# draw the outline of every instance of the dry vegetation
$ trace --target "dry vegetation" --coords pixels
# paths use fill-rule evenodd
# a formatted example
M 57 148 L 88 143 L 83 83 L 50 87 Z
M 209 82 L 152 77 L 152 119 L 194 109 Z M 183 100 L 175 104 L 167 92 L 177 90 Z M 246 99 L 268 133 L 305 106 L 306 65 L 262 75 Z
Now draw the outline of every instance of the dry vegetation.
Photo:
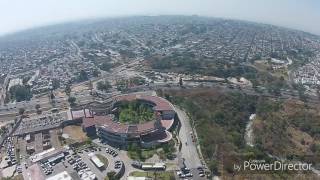
M 320 156 L 320 121 L 319 106 L 309 106 L 297 101 L 288 100 L 283 102 L 276 108 L 264 108 L 258 109 L 259 119 L 254 124 L 254 130 L 257 135 L 257 143 L 261 145 L 267 151 L 272 154 L 283 157 L 289 157 L 293 155 L 298 156 L 304 156 L 308 155 L 315 156 Z M 274 102 L 271 102 L 265 106 L 273 106 Z
M 284 101 L 238 93 L 227 93 L 212 89 L 196 89 L 191 90 L 164 90 L 158 93 L 185 109 L 194 121 L 199 137 L 199 142 L 204 156 L 211 170 L 216 174 L 221 174 L 225 177 L 238 177 L 240 179 L 281 179 L 302 178 L 299 174 L 278 173 L 250 176 L 239 175 L 234 176 L 235 172 L 228 164 L 232 164 L 235 162 L 241 162 L 249 158 L 254 159 L 264 159 L 271 162 L 276 159 L 267 156 L 270 154 L 289 159 L 294 159 L 305 162 L 313 161 L 319 163 L 320 151 L 320 145 L 319 141 L 320 135 L 320 106 L 309 106 L 299 101 Z M 251 113 L 256 113 L 257 117 L 253 124 L 255 139 L 255 147 L 250 147 L 246 145 L 244 139 L 245 127 Z M 311 178 L 313 175 L 308 174 L 307 176 Z M 224 166 L 221 166 L 223 161 Z
M 83 142 L 87 140 L 88 139 L 87 135 L 83 132 L 81 127 L 79 126 L 71 125 L 73 126 L 67 126 L 63 128 L 63 133 L 68 134 L 70 138 L 71 139 L 77 142 Z

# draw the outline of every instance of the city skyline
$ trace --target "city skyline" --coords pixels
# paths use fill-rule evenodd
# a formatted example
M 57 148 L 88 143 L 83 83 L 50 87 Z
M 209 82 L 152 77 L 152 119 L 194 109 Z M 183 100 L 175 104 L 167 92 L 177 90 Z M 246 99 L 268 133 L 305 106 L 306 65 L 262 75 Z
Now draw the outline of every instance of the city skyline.
M 320 175 L 319 163 L 320 147 L 320 36 L 305 31 L 319 32 L 315 22 L 318 18 L 317 3 L 311 0 L 302 2 L 283 0 L 273 5 L 256 0 L 250 5 L 249 0 L 203 1 L 197 4 L 195 0 L 155 1 L 145 0 L 94 1 L 69 0 L 64 3 L 59 0 L 47 0 L 41 3 L 34 0 L 24 3 L 0 2 L 0 32 L 18 32 L 0 36 L 0 179 L 51 180 L 63 179 L 102 180 L 106 179 L 131 180 L 136 178 L 173 180 L 188 179 L 204 180 L 215 179 L 301 179 L 301 175 L 306 175 L 306 179 L 318 179 Z M 259 164 L 251 164 L 257 167 L 265 163 L 283 161 L 289 164 L 308 164 L 309 170 L 298 169 L 278 171 L 274 169 L 256 169 L 252 172 L 237 165 L 258 158 Z
M 31 0 L 27 2 L 21 2 L 17 0 L 0 2 L 0 14 L 1 20 L 0 31 L 0 35 L 2 35 L 36 27 L 43 26 L 72 21 L 86 19 L 111 17 L 141 15 L 194 15 L 243 20 L 276 25 L 304 31 L 320 35 L 320 26 L 313 22 L 320 17 L 320 10 L 319 12 L 320 3 L 314 0 L 301 1 L 295 0 L 284 0 L 278 1 L 272 0 L 267 2 L 259 0 L 253 2 L 249 0 L 240 1 L 236 0 L 221 1 L 219 0 L 204 0 L 200 3 L 194 0 L 180 1 L 182 0 L 170 1 L 166 0 L 162 1 L 156 0 L 151 2 L 144 0 L 131 1 L 125 0 L 116 1 L 114 0 L 101 1 L 103 0 L 83 1 L 79 1 L 71 0 L 67 2 L 60 3 L 53 0 L 42 2 L 38 0 Z

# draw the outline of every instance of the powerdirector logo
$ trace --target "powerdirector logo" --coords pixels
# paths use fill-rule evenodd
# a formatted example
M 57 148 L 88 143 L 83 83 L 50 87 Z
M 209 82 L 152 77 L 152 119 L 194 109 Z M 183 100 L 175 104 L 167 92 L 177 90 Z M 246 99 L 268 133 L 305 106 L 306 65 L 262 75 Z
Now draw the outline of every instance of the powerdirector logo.
M 312 169 L 312 165 L 311 163 L 289 162 L 285 162 L 276 160 L 272 162 L 267 162 L 264 160 L 246 160 L 248 161 L 243 161 L 243 163 L 239 164 L 234 164 L 234 170 L 237 171 L 283 171 L 311 171 Z
M 306 173 L 311 173 L 319 167 L 318 164 L 320 161 L 315 162 L 314 159 L 311 161 L 300 161 L 302 160 L 309 159 L 304 157 L 299 159 L 283 159 L 266 157 L 262 158 L 249 158 L 245 156 L 228 156 L 224 158 L 223 165 L 225 170 L 230 173 L 235 174 L 243 174 L 241 173 L 250 174 L 254 174 L 277 173 L 297 173 L 301 174 L 303 173 L 308 174 Z

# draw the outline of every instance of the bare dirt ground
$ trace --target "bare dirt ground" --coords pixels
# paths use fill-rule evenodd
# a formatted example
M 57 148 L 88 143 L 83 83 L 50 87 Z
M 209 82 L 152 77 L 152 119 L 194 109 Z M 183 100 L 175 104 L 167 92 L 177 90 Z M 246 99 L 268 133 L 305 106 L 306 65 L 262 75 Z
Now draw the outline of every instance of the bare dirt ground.
M 80 92 L 86 90 L 88 90 L 89 89 L 87 83 L 82 83 L 78 85 L 72 87 L 72 92 Z
M 87 136 L 86 135 L 82 130 L 83 129 L 79 126 L 71 125 L 73 126 L 68 126 L 64 128 L 63 129 L 63 133 L 68 134 L 70 138 L 71 139 L 78 142 L 82 142 L 86 140 L 87 140 Z

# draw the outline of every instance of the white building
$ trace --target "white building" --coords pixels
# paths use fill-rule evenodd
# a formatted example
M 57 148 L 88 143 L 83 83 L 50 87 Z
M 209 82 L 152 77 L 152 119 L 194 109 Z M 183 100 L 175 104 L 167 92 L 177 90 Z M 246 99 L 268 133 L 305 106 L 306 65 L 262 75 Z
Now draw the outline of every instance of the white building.
M 64 171 L 60 173 L 50 177 L 45 180 L 72 180 L 71 176 L 67 173 L 69 172 Z

